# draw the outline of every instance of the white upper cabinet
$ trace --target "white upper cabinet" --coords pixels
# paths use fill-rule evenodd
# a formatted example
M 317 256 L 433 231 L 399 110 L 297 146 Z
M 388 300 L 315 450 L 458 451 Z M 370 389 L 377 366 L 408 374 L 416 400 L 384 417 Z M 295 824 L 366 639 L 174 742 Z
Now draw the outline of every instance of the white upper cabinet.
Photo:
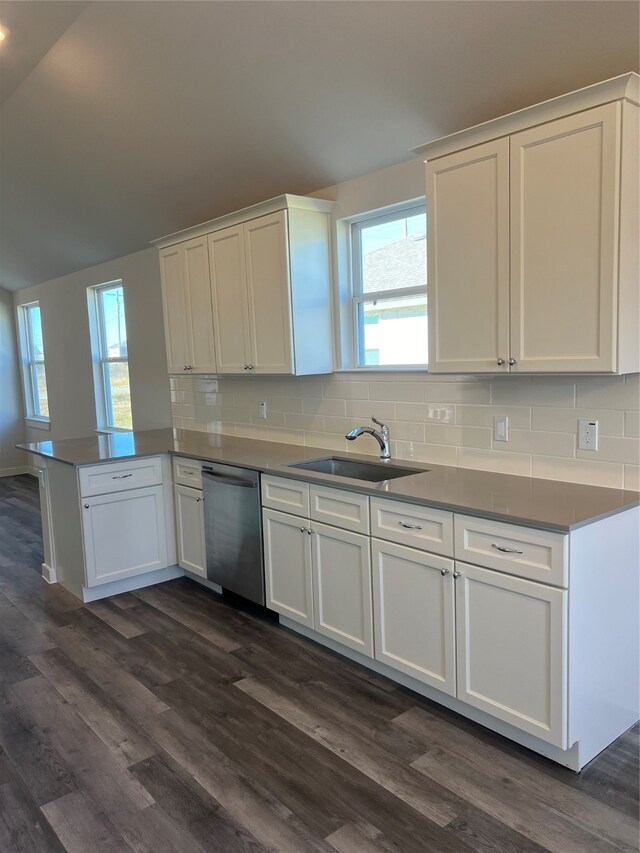
M 330 243 L 329 215 L 334 203 L 321 200 L 285 195 L 157 241 L 160 250 L 165 298 L 165 319 L 170 372 L 182 372 L 183 337 L 193 330 L 193 351 L 207 347 L 206 338 L 215 339 L 216 368 L 202 372 L 225 374 L 251 373 L 304 375 L 331 372 L 333 368 Z M 179 296 L 185 289 L 178 276 L 186 280 L 188 269 L 173 259 L 177 250 L 197 242 L 208 250 L 206 272 L 201 275 L 213 310 L 207 314 L 202 299 L 198 318 L 182 323 L 179 316 L 182 311 L 189 319 L 189 303 L 181 307 Z
M 494 141 L 427 163 L 427 199 L 429 310 L 429 369 L 450 372 L 503 372 L 508 359 L 509 344 L 509 144 L 507 138 Z
M 628 74 L 461 132 L 415 149 L 426 157 L 428 237 L 429 365 L 430 372 L 624 373 L 640 371 L 637 319 L 639 310 L 638 230 L 639 75 Z
M 160 266 L 168 366 L 169 373 L 216 373 L 216 368 L 207 243 L 206 238 L 197 238 L 163 249 L 160 253 Z

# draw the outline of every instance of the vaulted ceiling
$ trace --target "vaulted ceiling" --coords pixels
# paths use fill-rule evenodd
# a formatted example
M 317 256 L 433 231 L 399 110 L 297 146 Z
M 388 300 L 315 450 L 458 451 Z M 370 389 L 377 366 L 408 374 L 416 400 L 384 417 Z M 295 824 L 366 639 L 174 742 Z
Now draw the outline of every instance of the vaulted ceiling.
M 147 246 L 150 239 L 283 192 L 306 193 L 410 158 L 409 148 L 442 135 L 638 67 L 638 2 L 528 2 L 356 0 L 189 2 L 48 2 L 0 2 L 0 21 L 10 32 L 0 50 L 0 286 L 16 290 Z

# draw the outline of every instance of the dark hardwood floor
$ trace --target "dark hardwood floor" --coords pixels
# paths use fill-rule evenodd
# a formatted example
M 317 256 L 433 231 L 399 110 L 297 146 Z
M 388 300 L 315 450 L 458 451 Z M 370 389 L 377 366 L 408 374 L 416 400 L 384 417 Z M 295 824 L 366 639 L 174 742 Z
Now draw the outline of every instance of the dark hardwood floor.
M 471 851 L 522 853 L 607 853 L 638 850 L 638 728 L 629 731 L 578 776 L 264 620 L 237 610 L 186 579 L 83 606 L 63 589 L 40 580 L 42 549 L 36 480 L 26 476 L 0 479 L 0 851 L 180 851 L 291 851 L 464 853 Z

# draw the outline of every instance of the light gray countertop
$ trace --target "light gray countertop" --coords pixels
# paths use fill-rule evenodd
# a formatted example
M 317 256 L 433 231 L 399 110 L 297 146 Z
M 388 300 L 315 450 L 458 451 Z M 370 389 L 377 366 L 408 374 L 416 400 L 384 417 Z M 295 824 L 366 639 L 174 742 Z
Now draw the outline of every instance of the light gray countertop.
M 348 456 L 331 450 L 168 428 L 17 445 L 24 451 L 76 466 L 80 466 L 167 453 L 238 466 L 322 484 L 507 522 L 565 532 L 637 505 L 640 501 L 640 493 L 636 492 L 437 465 L 408 460 L 391 460 L 394 466 L 421 469 L 422 473 L 378 483 L 373 483 L 285 467 L 291 463 L 331 456 Z M 376 457 L 349 453 L 348 458 L 374 462 Z

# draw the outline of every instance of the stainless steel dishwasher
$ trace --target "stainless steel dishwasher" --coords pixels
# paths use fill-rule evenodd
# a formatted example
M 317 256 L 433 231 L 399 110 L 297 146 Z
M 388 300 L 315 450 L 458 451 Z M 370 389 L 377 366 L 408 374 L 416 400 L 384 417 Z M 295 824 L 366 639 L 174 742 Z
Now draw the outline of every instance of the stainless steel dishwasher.
M 264 606 L 265 601 L 260 492 L 258 472 L 220 464 L 206 464 L 202 469 L 205 527 L 207 578 L 228 590 Z

